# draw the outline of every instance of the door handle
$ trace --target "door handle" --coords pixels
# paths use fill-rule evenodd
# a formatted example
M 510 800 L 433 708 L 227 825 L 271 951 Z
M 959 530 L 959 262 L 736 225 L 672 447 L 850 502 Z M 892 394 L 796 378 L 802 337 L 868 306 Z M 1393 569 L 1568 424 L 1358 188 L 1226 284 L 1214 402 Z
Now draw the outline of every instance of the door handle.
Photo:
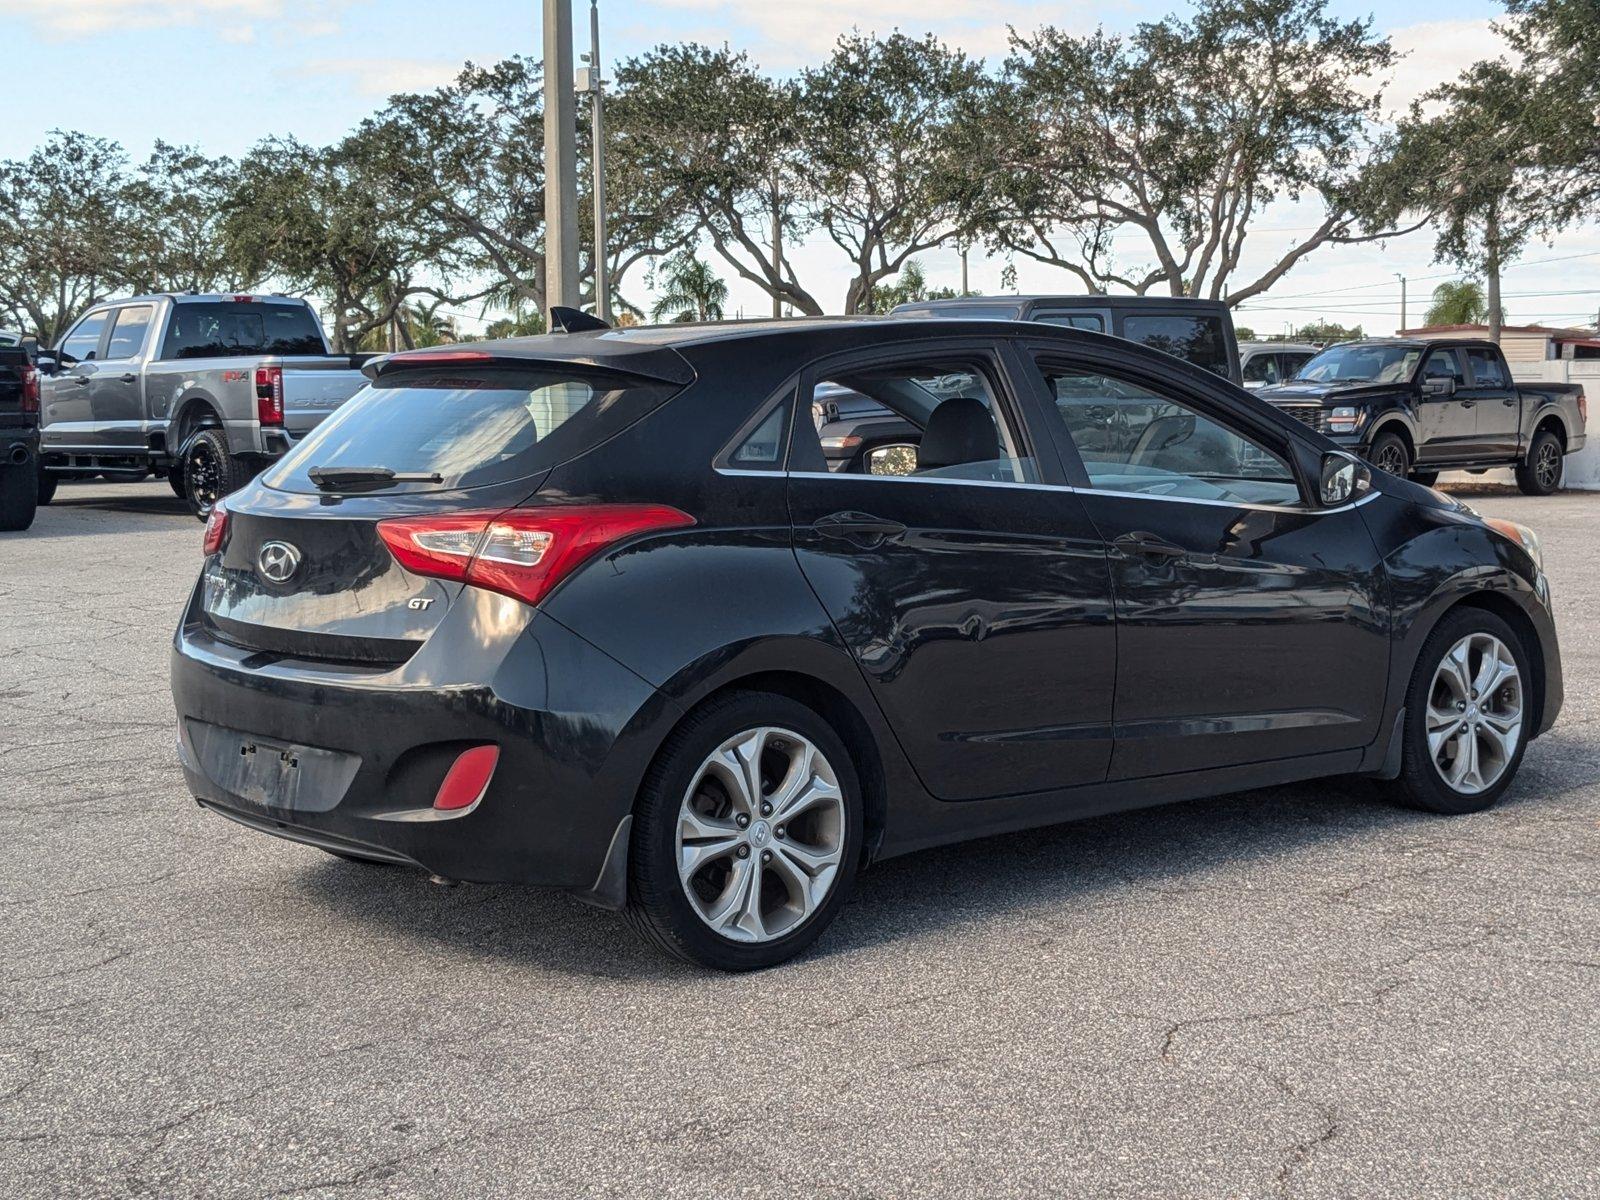
M 1165 558 L 1184 557 L 1188 552 L 1184 548 L 1144 531 L 1135 531 L 1117 537 L 1112 543 L 1113 547 L 1125 555 Z
M 1509 407 L 1515 407 L 1517 403 L 1517 397 L 1507 397 L 1502 400 L 1502 405 Z
M 876 542 L 900 537 L 906 533 L 907 527 L 902 523 L 859 512 L 837 512 L 820 518 L 813 522 L 812 529 L 819 535 L 853 541 Z
M 137 382 L 138 376 L 133 373 L 125 373 L 119 377 L 121 383 L 130 384 Z
M 77 386 L 88 386 L 90 382 L 90 376 L 74 376 L 73 379 Z

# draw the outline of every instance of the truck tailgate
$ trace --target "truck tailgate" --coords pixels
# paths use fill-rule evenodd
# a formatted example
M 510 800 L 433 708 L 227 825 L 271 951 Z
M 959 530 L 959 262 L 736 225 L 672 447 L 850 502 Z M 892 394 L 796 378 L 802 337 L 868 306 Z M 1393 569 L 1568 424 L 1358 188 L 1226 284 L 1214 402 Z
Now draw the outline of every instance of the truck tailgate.
M 360 370 L 352 367 L 347 357 L 324 359 L 285 359 L 282 364 L 285 427 L 295 439 L 302 437 L 365 385 L 367 380 Z

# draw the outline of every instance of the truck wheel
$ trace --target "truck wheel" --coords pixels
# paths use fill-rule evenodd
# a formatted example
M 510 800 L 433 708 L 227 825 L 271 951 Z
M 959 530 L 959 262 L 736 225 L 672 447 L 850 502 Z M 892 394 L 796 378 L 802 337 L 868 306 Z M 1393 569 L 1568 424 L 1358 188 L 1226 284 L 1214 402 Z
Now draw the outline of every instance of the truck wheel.
M 176 464 L 167 472 L 167 480 L 174 495 L 180 499 L 187 499 L 187 492 L 184 484 L 183 471 L 181 465 Z
M 183 484 L 191 512 L 200 520 L 206 520 L 216 502 L 242 487 L 252 478 L 253 472 L 244 461 L 229 452 L 225 435 L 220 429 L 206 429 L 194 438 L 183 458 Z
M 1426 487 L 1433 487 L 1438 480 L 1440 472 L 1436 471 L 1412 471 L 1409 477 L 1412 481 Z
M 28 529 L 33 522 L 37 504 L 37 482 L 32 464 L 27 464 L 21 467 L 0 467 L 0 531 L 22 531 Z
M 46 470 L 41 466 L 38 470 L 38 474 L 36 494 L 38 506 L 45 506 L 50 504 L 54 497 L 59 483 L 59 477 L 56 473 Z
M 1548 496 L 1560 490 L 1564 472 L 1563 451 L 1559 437 L 1548 428 L 1536 434 L 1531 444 L 1526 461 L 1516 468 L 1515 475 L 1519 489 L 1525 494 L 1533 496 Z
M 1375 439 L 1368 454 L 1369 460 L 1375 467 L 1392 475 L 1402 478 L 1406 478 L 1411 462 L 1410 454 L 1403 439 L 1395 432 L 1383 432 Z

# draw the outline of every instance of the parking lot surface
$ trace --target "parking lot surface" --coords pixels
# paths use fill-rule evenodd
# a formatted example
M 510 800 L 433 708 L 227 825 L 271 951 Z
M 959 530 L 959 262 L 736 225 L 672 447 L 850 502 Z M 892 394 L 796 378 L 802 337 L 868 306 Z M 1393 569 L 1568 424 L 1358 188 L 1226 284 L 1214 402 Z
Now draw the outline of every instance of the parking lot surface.
M 175 763 L 166 667 L 170 634 L 199 564 L 200 526 L 155 484 L 66 486 L 28 534 L 0 536 L 0 1194 L 14 1196 L 1231 1196 L 1580 1196 L 1600 1193 L 1600 495 L 1473 495 L 1470 503 L 1540 530 L 1557 600 L 1567 675 L 1567 708 L 1499 809 L 1453 820 L 1398 810 L 1359 780 L 1317 783 L 1151 810 L 921 854 L 870 870 L 833 931 L 801 962 L 756 976 L 720 977 L 664 961 L 609 916 L 556 893 L 506 887 L 438 887 L 415 873 L 348 863 L 241 829 L 194 806 Z

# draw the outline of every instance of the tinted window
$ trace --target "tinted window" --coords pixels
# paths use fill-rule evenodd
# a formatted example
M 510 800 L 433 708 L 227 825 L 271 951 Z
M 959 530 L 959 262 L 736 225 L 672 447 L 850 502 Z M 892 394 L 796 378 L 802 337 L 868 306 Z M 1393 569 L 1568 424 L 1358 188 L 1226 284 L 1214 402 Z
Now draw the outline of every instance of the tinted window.
M 1498 356 L 1485 349 L 1469 349 L 1467 353 L 1474 379 L 1475 386 L 1501 388 L 1509 386 Z
M 1466 382 L 1458 354 L 1452 350 L 1437 350 L 1430 353 L 1424 364 L 1423 379 L 1431 379 L 1452 378 L 1458 387 L 1464 387 Z
M 1277 356 L 1269 352 L 1246 358 L 1242 366 L 1242 377 L 1245 383 L 1255 382 L 1265 385 L 1274 385 L 1280 382 Z
M 778 404 L 744 439 L 729 458 L 730 465 L 746 469 L 778 469 L 781 465 L 784 435 L 787 424 L 788 404 Z
M 1094 332 L 1105 332 L 1104 318 L 1099 313 L 1079 313 L 1051 312 L 1049 313 L 1036 313 L 1033 319 L 1042 323 Z
M 362 389 L 266 474 L 267 486 L 292 491 L 317 492 L 307 473 L 312 467 L 381 467 L 400 473 L 439 474 L 441 482 L 403 487 L 467 488 L 510 481 L 546 470 L 597 444 L 665 401 L 675 388 L 565 370 L 505 371 L 480 369 L 440 373 L 414 371 L 390 376 Z
M 1312 358 L 1300 371 L 1298 378 L 1316 382 L 1408 382 L 1411 377 L 1421 353 L 1416 347 L 1374 344 L 1345 344 L 1327 349 Z
M 106 358 L 114 360 L 136 357 L 142 349 L 153 315 L 153 307 L 148 305 L 136 305 L 117 310 L 110 340 L 107 347 Z
M 1315 355 L 1305 352 L 1281 353 L 1280 358 L 1282 366 L 1282 375 L 1284 379 L 1294 378 Z
M 60 346 L 62 353 L 71 359 L 83 361 L 96 358 L 100 341 L 110 314 L 108 309 L 87 316 L 69 333 Z
M 1186 360 L 1225 377 L 1229 374 L 1229 363 L 1222 323 L 1219 318 L 1181 315 L 1130 315 L 1123 320 L 1124 337 Z
M 1094 488 L 1175 498 L 1264 505 L 1296 505 L 1302 499 L 1292 470 L 1276 453 L 1188 406 L 1134 384 L 1093 372 L 1047 365 L 1043 368 L 1056 400 L 1055 409 L 1073 441 Z
M 311 310 L 301 304 L 219 301 L 175 304 L 161 355 L 166 359 L 272 355 L 307 356 L 327 353 L 320 326 Z

